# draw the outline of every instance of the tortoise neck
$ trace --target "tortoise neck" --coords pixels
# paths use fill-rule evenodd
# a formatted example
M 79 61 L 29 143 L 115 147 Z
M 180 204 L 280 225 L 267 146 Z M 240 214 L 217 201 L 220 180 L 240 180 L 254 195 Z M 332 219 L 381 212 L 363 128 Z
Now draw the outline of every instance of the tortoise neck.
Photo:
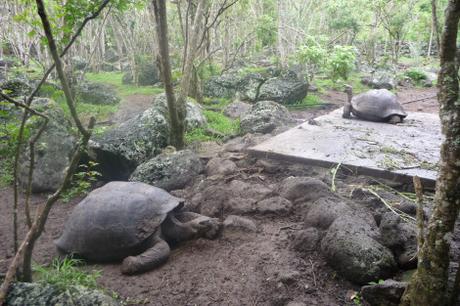
M 162 224 L 161 228 L 162 230 L 162 234 L 167 241 L 176 243 L 192 239 L 195 235 L 195 231 L 192 228 L 188 223 L 183 223 L 176 218 L 171 214 L 169 214 L 166 219 Z
M 349 90 L 345 93 L 347 93 L 347 99 L 348 103 L 351 103 L 352 98 L 353 94 L 351 90 Z

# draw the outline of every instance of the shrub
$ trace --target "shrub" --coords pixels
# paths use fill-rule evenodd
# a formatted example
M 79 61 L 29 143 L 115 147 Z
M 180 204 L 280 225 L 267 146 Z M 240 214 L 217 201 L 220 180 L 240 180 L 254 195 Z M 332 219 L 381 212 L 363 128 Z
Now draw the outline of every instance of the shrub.
M 425 74 L 421 71 L 416 69 L 412 69 L 405 72 L 405 75 L 411 79 L 416 82 L 419 82 L 426 79 L 427 78 Z
M 333 51 L 332 51 L 327 60 L 327 65 L 329 77 L 334 81 L 336 81 L 340 78 L 347 80 L 350 74 L 353 70 L 356 57 L 356 55 L 353 47 L 349 46 L 341 46 L 339 45 L 334 47 Z
M 298 48 L 295 57 L 297 61 L 301 64 L 305 65 L 307 70 L 307 74 L 310 81 L 312 81 L 314 77 L 319 71 L 325 60 L 326 50 L 316 43 L 314 42 L 309 45 L 303 45 Z

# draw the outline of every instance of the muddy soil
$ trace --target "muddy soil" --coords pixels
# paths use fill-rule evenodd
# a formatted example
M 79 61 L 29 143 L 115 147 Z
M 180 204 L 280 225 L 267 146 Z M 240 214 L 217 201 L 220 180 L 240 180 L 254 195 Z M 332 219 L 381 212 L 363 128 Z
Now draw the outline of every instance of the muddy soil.
M 101 275 L 97 283 L 109 292 L 114 292 L 130 305 L 285 305 L 289 302 L 303 302 L 307 305 L 355 305 L 349 298 L 358 287 L 341 278 L 325 262 L 317 251 L 300 254 L 291 247 L 292 235 L 302 227 L 302 216 L 295 212 L 285 217 L 250 216 L 258 226 L 258 232 L 226 232 L 219 239 L 211 241 L 201 239 L 185 243 L 175 248 L 166 264 L 157 269 L 138 276 L 122 276 L 117 263 L 102 265 L 90 264 L 81 268 L 89 270 L 101 270 Z M 40 264 L 48 264 L 57 255 L 52 241 L 59 237 L 66 219 L 80 199 L 75 199 L 68 203 L 57 202 L 52 211 L 44 233 L 37 243 L 34 255 L 34 261 Z M 4 274 L 13 254 L 12 215 L 13 196 L 11 187 L 0 189 L 0 274 Z M 314 168 L 303 165 L 286 165 L 280 173 L 264 173 L 254 178 L 263 184 L 274 184 L 291 175 L 297 176 L 304 175 L 329 179 L 329 169 Z M 323 98 L 329 105 L 325 108 L 294 112 L 297 118 L 307 120 L 342 106 L 345 100 L 345 94 L 338 92 L 329 92 Z M 150 106 L 151 97 L 134 96 L 121 106 L 120 110 L 112 119 L 118 122 L 127 119 Z M 348 195 L 351 187 L 370 181 L 365 177 L 344 176 L 338 175 L 335 183 L 341 193 Z M 436 93 L 433 89 L 412 89 L 400 91 L 399 96 L 402 101 L 408 101 Z M 410 110 L 423 107 L 424 111 L 435 110 L 435 101 L 428 99 L 410 104 Z M 46 200 L 46 195 L 34 195 L 32 199 L 33 210 Z M 22 216 L 18 221 L 21 226 L 20 237 L 24 237 L 26 229 Z M 23 208 L 21 203 L 19 210 L 21 217 Z
M 98 284 L 109 292 L 115 292 L 122 299 L 132 305 L 286 305 L 289 301 L 303 302 L 309 305 L 353 305 L 352 301 L 347 297 L 357 287 L 342 279 L 329 267 L 316 251 L 301 255 L 291 248 L 291 235 L 302 227 L 301 216 L 295 213 L 286 217 L 249 216 L 257 223 L 258 230 L 254 233 L 239 231 L 224 232 L 223 236 L 213 241 L 201 239 L 185 243 L 176 247 L 173 251 L 167 263 L 158 269 L 138 276 L 125 276 L 120 273 L 119 263 L 100 265 L 89 264 L 82 269 L 102 271 Z M 52 211 L 45 232 L 38 242 L 34 255 L 34 261 L 41 264 L 48 264 L 57 254 L 53 245 L 53 240 L 59 237 L 67 217 L 80 199 L 75 199 L 69 203 L 58 202 Z M 12 238 L 12 187 L 0 190 L 0 214 L 0 274 L 4 273 L 13 253 Z M 293 165 L 290 169 L 270 176 L 262 175 L 257 179 L 272 184 L 290 175 L 324 173 L 324 169 L 314 170 L 302 165 Z M 33 208 L 37 207 L 45 200 L 45 195 L 33 196 Z M 21 229 L 20 236 L 25 234 L 24 219 L 20 218 Z

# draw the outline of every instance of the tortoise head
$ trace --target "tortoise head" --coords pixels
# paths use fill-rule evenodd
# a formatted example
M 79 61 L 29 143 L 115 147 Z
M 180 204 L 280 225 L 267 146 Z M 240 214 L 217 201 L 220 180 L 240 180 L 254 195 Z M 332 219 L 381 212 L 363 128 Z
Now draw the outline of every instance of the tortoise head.
M 219 219 L 215 218 L 208 217 L 197 213 L 189 212 L 181 212 L 175 214 L 175 218 L 187 227 L 191 229 L 195 238 L 203 237 L 209 239 L 215 239 L 221 234 L 222 230 L 222 223 Z

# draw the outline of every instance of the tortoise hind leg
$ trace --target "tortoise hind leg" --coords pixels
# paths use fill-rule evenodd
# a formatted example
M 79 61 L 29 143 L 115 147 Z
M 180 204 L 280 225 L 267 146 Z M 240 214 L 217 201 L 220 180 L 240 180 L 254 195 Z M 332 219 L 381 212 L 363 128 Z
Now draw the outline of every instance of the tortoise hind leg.
M 128 275 L 136 274 L 145 272 L 157 267 L 166 262 L 169 256 L 170 252 L 170 248 L 167 242 L 162 239 L 158 236 L 154 237 L 152 242 L 151 247 L 142 253 L 136 256 L 132 256 L 126 257 L 123 261 L 121 269 L 121 273 Z
M 392 115 L 392 117 L 391 115 L 388 121 L 388 123 L 393 124 L 403 123 L 402 122 L 403 120 L 401 116 L 396 115 Z

